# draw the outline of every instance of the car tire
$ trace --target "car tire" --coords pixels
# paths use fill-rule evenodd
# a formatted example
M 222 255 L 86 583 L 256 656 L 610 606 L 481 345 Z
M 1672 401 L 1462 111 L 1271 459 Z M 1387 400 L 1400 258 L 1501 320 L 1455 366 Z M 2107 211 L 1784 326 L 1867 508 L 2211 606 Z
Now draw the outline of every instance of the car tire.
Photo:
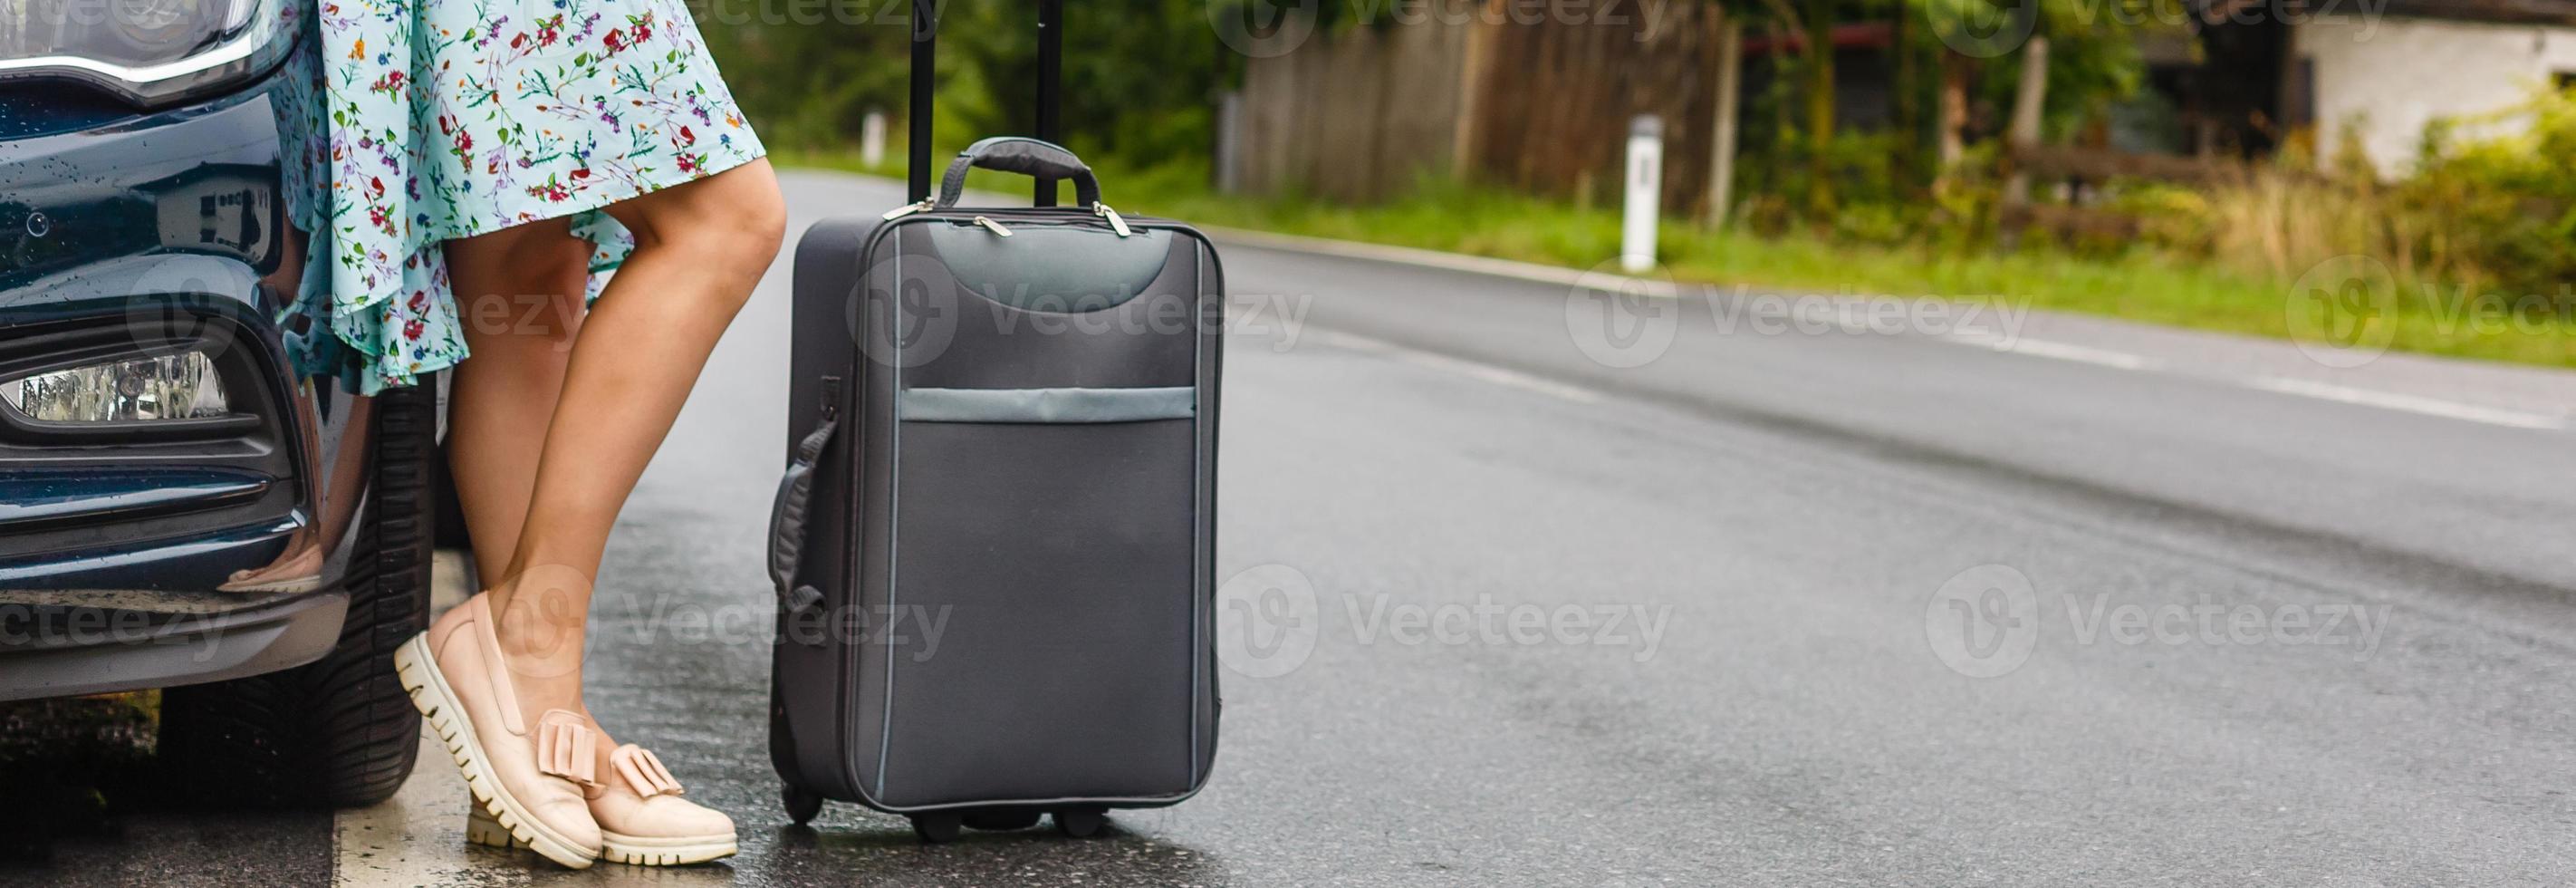
M 195 802 L 226 807 L 350 807 L 374 804 L 392 796 L 412 771 L 419 745 L 420 719 L 391 664 L 392 651 L 427 627 L 435 511 L 432 483 L 436 463 L 437 387 L 426 378 L 420 385 L 385 390 L 376 397 L 373 476 L 342 585 L 350 600 L 337 646 L 320 660 L 290 670 L 226 682 L 169 689 L 163 701 L 161 755 L 177 778 L 171 784 Z

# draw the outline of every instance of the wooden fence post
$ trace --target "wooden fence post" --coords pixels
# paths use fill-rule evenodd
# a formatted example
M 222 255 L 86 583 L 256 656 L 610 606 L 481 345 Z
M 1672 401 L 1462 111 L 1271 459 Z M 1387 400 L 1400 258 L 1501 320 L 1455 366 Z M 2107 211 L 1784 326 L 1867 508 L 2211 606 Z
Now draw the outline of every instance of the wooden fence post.
M 2034 35 L 2028 39 L 2007 138 L 2008 164 L 2010 155 L 2023 154 L 2040 143 L 2049 61 L 2049 44 L 2046 37 Z M 2031 177 L 2021 164 L 2013 163 L 2003 199 L 2006 209 L 2026 208 L 2031 198 Z
M 1736 153 L 1740 106 L 1742 27 L 1740 21 L 1720 9 L 1715 12 L 1720 24 L 1716 52 L 1715 108 L 1711 151 L 1712 162 L 1709 188 L 1707 224 L 1713 229 L 1723 229 L 1730 215 L 1732 178 Z
M 1465 29 L 1459 67 L 1457 112 L 1453 125 L 1450 161 L 1452 178 L 1461 181 L 1472 180 L 1477 161 L 1476 140 L 1481 132 L 1485 71 L 1491 51 L 1494 29 L 1483 24 L 1487 17 L 1480 9 L 1478 14 L 1469 16 L 1464 23 L 1456 26 Z M 1480 0 L 1466 5 L 1473 7 L 1483 5 Z

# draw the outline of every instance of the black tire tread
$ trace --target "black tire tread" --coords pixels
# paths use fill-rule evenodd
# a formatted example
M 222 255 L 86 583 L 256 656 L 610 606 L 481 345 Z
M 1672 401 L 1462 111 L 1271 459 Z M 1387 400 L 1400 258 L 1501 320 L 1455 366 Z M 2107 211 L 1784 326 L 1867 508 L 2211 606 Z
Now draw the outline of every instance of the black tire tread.
M 338 644 L 326 657 L 302 667 L 228 682 L 172 689 L 164 697 L 163 757 L 187 777 L 180 784 L 198 801 L 230 807 L 365 806 L 388 799 L 409 776 L 417 756 L 420 719 L 390 664 L 393 650 L 424 629 L 428 618 L 430 560 L 435 528 L 431 476 L 435 466 L 436 388 L 426 380 L 421 385 L 386 390 L 376 397 L 373 479 L 344 582 L 350 601 Z

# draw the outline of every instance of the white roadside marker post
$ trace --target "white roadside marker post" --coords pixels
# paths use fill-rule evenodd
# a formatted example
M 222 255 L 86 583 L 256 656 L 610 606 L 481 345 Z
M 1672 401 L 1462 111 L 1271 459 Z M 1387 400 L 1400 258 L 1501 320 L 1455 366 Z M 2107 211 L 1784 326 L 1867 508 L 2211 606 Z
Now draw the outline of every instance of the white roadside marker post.
M 1621 266 L 1627 272 L 1633 274 L 1646 272 L 1655 266 L 1660 207 L 1662 122 L 1655 115 L 1640 115 L 1633 118 L 1627 146 Z
M 861 163 L 865 168 L 874 169 L 884 163 L 887 119 L 883 111 L 868 111 L 863 119 L 861 146 Z

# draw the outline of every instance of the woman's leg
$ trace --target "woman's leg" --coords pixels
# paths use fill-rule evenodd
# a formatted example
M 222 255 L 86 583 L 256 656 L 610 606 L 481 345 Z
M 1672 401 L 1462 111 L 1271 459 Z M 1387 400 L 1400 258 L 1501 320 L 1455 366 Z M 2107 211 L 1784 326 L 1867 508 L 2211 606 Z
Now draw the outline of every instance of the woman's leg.
M 608 208 L 635 236 L 636 246 L 580 329 L 537 466 L 532 500 L 510 563 L 498 576 L 487 576 L 498 638 L 523 711 L 533 715 L 554 707 L 582 712 L 580 660 L 592 585 L 617 513 L 674 421 L 710 352 L 774 257 L 784 232 L 784 206 L 767 161 L 755 161 L 711 177 L 638 197 Z
M 320 532 L 317 526 L 328 520 L 319 518 L 292 533 L 284 550 L 269 565 L 233 572 L 217 590 L 228 592 L 266 591 L 273 585 L 293 584 L 309 576 L 317 580 L 322 566 Z M 260 280 L 276 293 L 298 293 L 306 256 L 304 252 L 308 238 L 302 230 L 289 225 L 281 231 L 282 256 L 278 267 Z M 300 433 L 306 441 L 321 441 L 313 411 L 303 408 L 319 396 L 314 380 L 306 379 L 298 384 L 297 408 L 293 410 Z M 323 476 L 318 447 L 305 449 L 305 476 L 321 485 Z M 317 497 L 315 506 L 324 516 L 330 514 L 327 497 L 340 489 L 335 486 L 322 486 L 324 497 Z M 317 326 L 326 322 L 321 319 L 313 320 Z
M 449 412 L 449 458 L 482 584 L 497 585 L 504 581 L 529 508 L 542 447 L 557 404 L 581 316 L 591 250 L 589 243 L 572 235 L 569 221 L 557 218 L 446 243 L 445 255 L 470 357 L 452 372 Z

